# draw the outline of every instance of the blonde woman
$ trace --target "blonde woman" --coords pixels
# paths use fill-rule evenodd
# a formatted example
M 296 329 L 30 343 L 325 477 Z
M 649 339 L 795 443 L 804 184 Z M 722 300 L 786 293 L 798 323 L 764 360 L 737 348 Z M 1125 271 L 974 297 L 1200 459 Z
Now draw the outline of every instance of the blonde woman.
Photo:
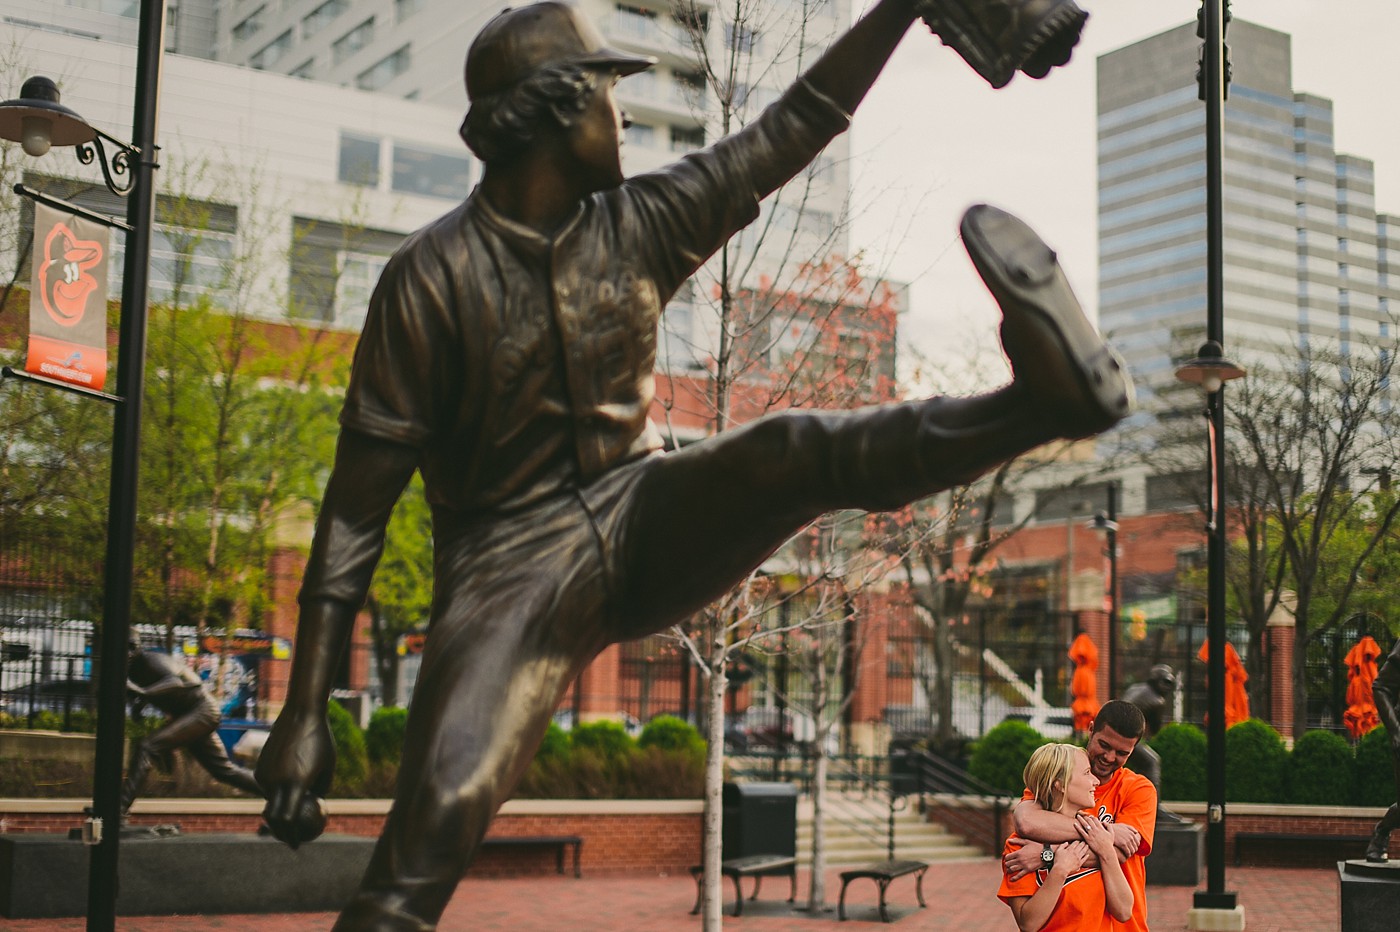
M 1110 930 L 1114 919 L 1126 922 L 1132 914 L 1133 892 L 1117 858 L 1112 831 L 1091 813 L 1099 780 L 1092 772 L 1086 752 L 1073 744 L 1049 744 L 1036 749 L 1022 773 L 1027 788 L 1045 810 L 1074 816 L 1079 839 L 1044 849 L 1050 854 L 1042 870 L 1013 882 L 1005 872 L 998 896 L 1010 907 L 1021 932 L 1054 932 L 1058 930 Z

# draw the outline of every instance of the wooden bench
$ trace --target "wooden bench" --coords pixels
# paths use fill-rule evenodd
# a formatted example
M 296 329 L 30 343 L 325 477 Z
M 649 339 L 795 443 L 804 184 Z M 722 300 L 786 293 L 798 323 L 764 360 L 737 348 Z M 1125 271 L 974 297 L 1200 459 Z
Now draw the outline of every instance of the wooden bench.
M 926 862 L 914 860 L 890 860 L 840 872 L 842 884 L 838 906 L 838 918 L 846 921 L 845 906 L 847 887 L 850 882 L 857 879 L 872 879 L 877 883 L 879 890 L 879 914 L 882 920 L 887 923 L 891 921 L 887 907 L 886 892 L 890 884 L 894 879 L 910 874 L 916 874 L 916 894 L 919 906 L 925 909 L 927 905 L 922 892 L 922 879 L 929 866 Z
M 574 877 L 581 877 L 580 857 L 582 841 L 581 835 L 530 835 L 528 836 L 486 836 L 482 843 L 482 848 L 505 847 L 517 848 L 534 847 L 551 848 L 555 849 L 557 873 L 564 874 L 564 856 L 566 847 L 572 847 Z
M 766 876 L 787 876 L 790 881 L 790 895 L 787 902 L 794 903 L 796 895 L 796 858 L 785 855 L 753 855 L 721 861 L 721 874 L 732 879 L 736 898 L 733 916 L 742 916 L 743 895 L 741 885 L 741 877 L 752 877 L 756 880 L 750 900 L 758 899 L 762 878 Z M 691 872 L 697 884 L 697 898 L 690 915 L 699 914 L 703 892 L 703 865 L 691 867 Z
M 1360 858 L 1371 838 L 1367 835 L 1350 835 L 1259 831 L 1237 832 L 1234 837 L 1235 865 L 1239 866 L 1242 862 L 1243 849 L 1246 842 L 1285 843 L 1341 845 L 1356 845 L 1359 850 L 1353 855 Z

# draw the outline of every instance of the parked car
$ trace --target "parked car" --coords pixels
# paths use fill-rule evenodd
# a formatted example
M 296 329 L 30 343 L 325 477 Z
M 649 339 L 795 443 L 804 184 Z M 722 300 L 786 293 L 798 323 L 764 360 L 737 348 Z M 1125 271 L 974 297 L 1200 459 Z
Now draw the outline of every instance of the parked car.
M 94 686 L 91 680 L 84 678 L 50 680 L 19 687 L 6 691 L 0 699 L 0 711 L 19 717 L 29 716 L 30 710 L 61 713 L 68 709 L 75 711 L 86 711 L 93 707 L 92 693 Z

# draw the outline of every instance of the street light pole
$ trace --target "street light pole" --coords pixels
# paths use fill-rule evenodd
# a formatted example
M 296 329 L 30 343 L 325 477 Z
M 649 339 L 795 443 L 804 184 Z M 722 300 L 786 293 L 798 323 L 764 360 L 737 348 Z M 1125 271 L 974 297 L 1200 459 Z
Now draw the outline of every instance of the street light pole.
M 1106 555 L 1108 562 L 1106 598 L 1106 610 L 1108 621 L 1107 654 L 1108 692 L 1110 697 L 1118 697 L 1118 665 L 1120 608 L 1117 559 L 1117 482 L 1110 482 L 1107 487 L 1107 511 L 1096 514 L 1090 526 L 1096 531 L 1104 534 Z
M 1206 395 L 1209 442 L 1209 501 L 1207 526 L 1207 819 L 1206 832 L 1207 890 L 1195 892 L 1188 928 L 1243 928 L 1243 915 L 1235 892 L 1225 890 L 1225 645 L 1225 568 L 1226 547 L 1224 382 L 1244 375 L 1243 370 L 1223 358 L 1223 123 L 1227 65 L 1224 36 L 1227 0 L 1202 0 L 1198 32 L 1203 41 L 1199 90 L 1206 109 L 1205 144 L 1207 260 L 1207 341 L 1196 357 L 1176 371 L 1179 379 L 1200 384 Z M 1236 913 L 1235 922 L 1205 919 L 1204 910 L 1218 917 L 1221 911 Z
M 142 0 L 139 21 L 132 143 L 124 143 L 88 124 L 83 118 L 62 104 L 56 83 L 38 75 L 25 82 L 19 98 L 0 103 L 0 138 L 21 142 L 27 155 L 42 156 L 53 146 L 74 148 L 81 164 L 99 163 L 108 191 L 127 198 L 126 224 L 18 184 L 15 192 L 127 233 L 114 395 L 7 369 L 4 373 L 113 403 L 114 410 L 101 625 L 96 649 L 98 718 L 94 760 L 93 803 L 83 829 L 84 840 L 91 846 L 86 928 L 95 932 L 111 932 L 115 927 L 121 809 L 122 755 L 125 733 L 128 647 L 136 525 L 140 433 L 145 361 L 149 255 L 154 212 L 154 171 L 158 166 L 155 142 L 166 0 Z
M 154 172 L 157 166 L 156 134 L 165 20 L 165 0 L 142 0 L 139 21 L 132 146 L 136 153 L 127 217 L 130 228 L 126 244 L 116 377 L 117 395 L 123 400 L 115 407 L 112 447 L 103 613 L 99 651 L 100 663 L 97 695 L 98 723 L 95 748 L 93 815 L 105 827 L 90 859 L 87 924 L 89 932 L 109 932 L 115 928 L 120 826 L 120 795 L 126 700 L 126 664 L 132 594 L 140 437 L 146 346 L 147 294 L 151 231 L 154 218 Z

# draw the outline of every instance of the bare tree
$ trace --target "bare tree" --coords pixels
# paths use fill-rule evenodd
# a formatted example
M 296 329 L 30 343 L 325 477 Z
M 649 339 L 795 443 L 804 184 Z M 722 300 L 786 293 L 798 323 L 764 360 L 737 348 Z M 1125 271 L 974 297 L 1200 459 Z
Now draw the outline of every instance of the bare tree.
M 1395 354 L 1390 347 L 1328 345 L 1313 339 L 1294 352 L 1285 351 L 1252 365 L 1249 377 L 1231 386 L 1226 398 L 1235 438 L 1233 468 L 1251 478 L 1235 488 L 1252 497 L 1241 501 L 1242 514 L 1260 523 L 1246 539 L 1243 589 L 1250 594 L 1245 617 L 1251 633 L 1251 654 L 1259 654 L 1268 607 L 1279 604 L 1287 586 L 1294 598 L 1294 721 L 1304 728 L 1307 718 L 1306 663 L 1310 644 L 1346 619 L 1381 545 L 1392 537 L 1400 502 L 1391 494 L 1370 494 L 1397 454 L 1397 424 L 1392 381 Z

